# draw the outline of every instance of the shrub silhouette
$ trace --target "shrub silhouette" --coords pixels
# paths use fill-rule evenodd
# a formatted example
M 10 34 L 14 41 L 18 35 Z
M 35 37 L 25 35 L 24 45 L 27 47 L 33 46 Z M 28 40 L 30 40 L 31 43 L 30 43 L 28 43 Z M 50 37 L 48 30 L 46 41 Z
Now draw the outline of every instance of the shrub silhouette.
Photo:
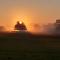
M 24 23 L 22 21 L 21 25 L 18 20 L 17 23 L 14 28 L 16 29 L 14 30 L 27 30 L 27 29 Z

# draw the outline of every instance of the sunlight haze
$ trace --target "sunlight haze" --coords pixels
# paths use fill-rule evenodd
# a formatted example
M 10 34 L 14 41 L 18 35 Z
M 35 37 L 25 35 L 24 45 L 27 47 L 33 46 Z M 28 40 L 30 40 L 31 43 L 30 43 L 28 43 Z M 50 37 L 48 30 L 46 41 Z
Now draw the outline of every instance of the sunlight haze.
M 14 29 L 14 24 L 15 26 L 16 22 L 22 20 L 25 24 L 26 25 L 28 30 L 32 30 L 30 27 L 31 24 L 37 24 L 35 23 L 42 25 L 42 24 L 46 24 L 55 22 L 55 20 L 60 18 L 60 0 L 0 0 L 0 24 L 1 26 L 5 26 L 6 27 L 10 30 Z

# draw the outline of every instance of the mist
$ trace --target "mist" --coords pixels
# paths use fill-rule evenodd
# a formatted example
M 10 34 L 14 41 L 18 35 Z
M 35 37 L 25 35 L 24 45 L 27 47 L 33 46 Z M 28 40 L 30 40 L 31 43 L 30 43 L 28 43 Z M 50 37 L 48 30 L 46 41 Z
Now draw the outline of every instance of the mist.
M 27 26 L 29 27 L 25 26 L 27 27 L 27 31 L 32 33 L 35 34 L 55 34 L 56 32 L 56 25 L 55 24 L 56 22 L 52 23 L 42 24 L 41 25 L 37 23 L 32 23 L 29 25 Z M 0 32 L 4 32 L 9 31 L 7 32 L 16 31 L 14 29 L 14 25 L 13 27 L 1 26 L 0 27 Z
M 30 32 L 34 33 L 35 34 L 55 34 L 56 30 L 55 21 L 54 23 L 50 23 L 39 25 L 41 24 L 31 24 L 31 28 Z

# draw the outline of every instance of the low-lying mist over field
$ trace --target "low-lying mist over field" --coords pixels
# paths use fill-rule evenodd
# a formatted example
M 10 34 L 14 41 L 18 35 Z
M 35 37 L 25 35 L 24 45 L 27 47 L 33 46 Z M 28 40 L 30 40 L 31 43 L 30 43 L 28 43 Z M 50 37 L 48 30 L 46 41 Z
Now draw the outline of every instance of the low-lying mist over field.
M 45 25 L 41 25 L 41 26 L 38 24 L 32 25 L 32 30 L 31 31 L 32 33 L 41 34 L 52 34 L 56 32 L 56 28 L 55 23 L 49 23 Z
M 0 26 L 0 32 L 18 32 L 16 31 L 22 32 L 20 31 L 25 32 L 29 32 L 33 34 L 60 34 L 60 19 L 57 19 L 56 22 L 52 23 L 43 24 L 41 25 L 37 23 L 33 23 L 27 26 L 25 25 L 27 29 L 28 30 L 22 31 L 24 30 L 13 30 L 16 28 L 12 27 L 13 28 L 10 27 Z
M 29 28 L 30 28 L 29 30 L 27 26 L 27 31 L 32 33 L 35 34 L 53 34 L 57 32 L 56 29 L 56 23 L 49 23 L 44 25 L 36 24 L 30 24 Z M 7 32 L 5 31 L 11 32 L 16 31 L 15 29 L 14 31 L 14 27 L 12 28 L 8 28 L 4 26 L 0 26 L 0 32 Z

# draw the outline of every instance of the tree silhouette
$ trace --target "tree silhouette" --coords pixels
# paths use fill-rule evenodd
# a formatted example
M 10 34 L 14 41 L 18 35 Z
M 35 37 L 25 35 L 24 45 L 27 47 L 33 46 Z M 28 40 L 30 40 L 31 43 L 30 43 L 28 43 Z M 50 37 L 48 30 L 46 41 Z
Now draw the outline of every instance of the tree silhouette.
M 23 22 L 21 23 L 20 24 L 18 20 L 17 23 L 14 28 L 16 29 L 14 30 L 27 30 L 27 29 L 24 23 Z
M 0 26 L 0 32 L 1 32 L 5 31 L 5 27 L 4 26 Z
M 59 34 L 60 34 L 60 19 L 56 20 L 56 24 L 55 22 L 56 28 L 56 33 Z

